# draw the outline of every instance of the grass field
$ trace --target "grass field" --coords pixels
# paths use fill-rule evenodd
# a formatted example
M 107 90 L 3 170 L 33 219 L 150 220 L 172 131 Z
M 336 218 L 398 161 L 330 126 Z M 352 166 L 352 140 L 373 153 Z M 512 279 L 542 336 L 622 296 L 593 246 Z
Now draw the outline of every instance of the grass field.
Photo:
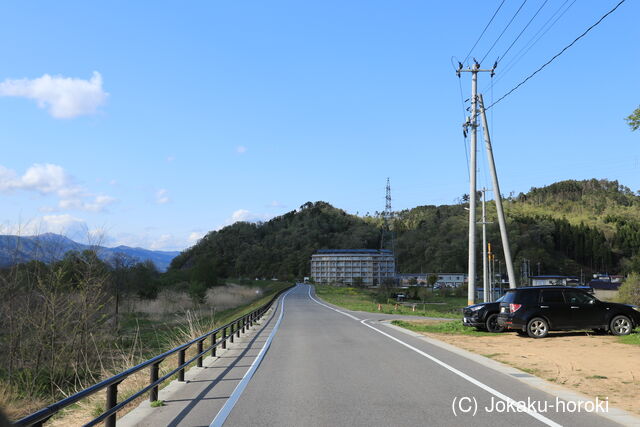
M 495 336 L 496 334 L 487 332 L 477 331 L 475 328 L 463 326 L 461 321 L 448 321 L 440 323 L 428 324 L 424 324 L 407 321 L 396 320 L 392 322 L 392 324 L 417 332 L 427 332 L 449 334 L 464 335 L 487 336 Z
M 466 306 L 466 297 L 444 296 L 434 293 L 426 298 L 424 304 L 415 300 L 415 312 L 411 305 L 404 305 L 397 303 L 392 299 L 388 299 L 386 303 L 380 304 L 380 311 L 376 299 L 377 295 L 376 290 L 363 289 L 350 287 L 343 287 L 324 285 L 316 285 L 315 290 L 317 295 L 324 300 L 330 303 L 350 310 L 370 312 L 380 312 L 388 314 L 417 315 L 417 316 L 451 318 L 461 318 L 462 314 L 461 309 Z M 413 304 L 412 301 L 406 304 Z

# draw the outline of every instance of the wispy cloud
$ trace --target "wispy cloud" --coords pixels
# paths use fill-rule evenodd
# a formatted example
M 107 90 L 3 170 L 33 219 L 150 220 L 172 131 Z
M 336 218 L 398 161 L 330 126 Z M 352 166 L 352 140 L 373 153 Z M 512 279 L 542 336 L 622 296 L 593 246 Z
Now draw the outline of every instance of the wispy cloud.
M 159 189 L 156 193 L 156 203 L 161 204 L 165 204 L 169 202 L 170 202 L 170 198 L 168 195 L 168 191 L 165 189 Z
M 22 97 L 35 100 L 39 108 L 47 108 L 50 115 L 56 118 L 73 118 L 78 116 L 94 114 L 100 106 L 104 104 L 109 94 L 102 89 L 102 76 L 94 70 L 92 77 L 88 80 L 59 76 L 53 76 L 45 74 L 41 77 L 33 79 L 7 79 L 0 83 L 0 96 Z
M 244 146 L 237 146 L 236 148 L 236 152 L 241 155 L 246 153 L 248 150 L 248 148 Z
M 59 215 L 45 215 L 25 223 L 17 224 L 4 224 L 0 225 L 0 234 L 9 234 L 25 236 L 42 234 L 49 232 L 64 235 L 77 241 L 84 240 L 89 233 L 86 223 L 83 219 L 67 214 Z
M 44 195 L 54 195 L 59 198 L 58 209 L 65 210 L 81 210 L 94 212 L 103 211 L 106 207 L 117 200 L 110 196 L 92 194 L 79 185 L 75 181 L 61 166 L 53 164 L 34 164 L 27 169 L 24 174 L 20 176 L 12 170 L 0 165 L 0 192 L 21 191 L 34 192 Z M 41 209 L 48 212 L 56 209 L 50 207 Z

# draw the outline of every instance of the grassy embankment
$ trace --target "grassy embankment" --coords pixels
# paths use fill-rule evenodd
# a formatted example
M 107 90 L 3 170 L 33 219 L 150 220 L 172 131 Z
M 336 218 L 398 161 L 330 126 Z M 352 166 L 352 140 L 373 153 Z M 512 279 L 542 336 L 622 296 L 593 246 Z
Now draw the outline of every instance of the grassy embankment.
M 389 297 L 385 302 L 380 304 L 380 310 L 378 310 L 378 290 L 373 290 L 349 287 L 343 287 L 324 285 L 316 285 L 315 290 L 317 295 L 325 301 L 350 310 L 370 312 L 379 312 L 388 314 L 411 315 L 430 317 L 451 318 L 462 318 L 461 310 L 466 304 L 466 297 L 453 296 L 438 290 L 428 290 L 424 300 L 415 300 L 405 301 L 405 305 L 396 302 Z M 415 303 L 415 312 L 412 308 Z
M 170 312 L 128 312 L 121 315 L 118 335 L 114 343 L 113 349 L 108 356 L 111 366 L 95 378 L 95 382 L 100 381 L 152 357 L 177 346 L 248 313 L 269 301 L 275 293 L 291 285 L 291 283 L 268 281 L 252 281 L 248 283 L 233 281 L 237 284 L 248 286 L 255 290 L 252 297 L 245 297 L 234 307 L 219 311 L 205 305 L 194 308 L 193 306 Z M 75 404 L 60 412 L 49 421 L 49 425 L 56 426 L 76 425 L 83 424 L 102 413 L 105 407 L 105 397 L 103 391 Z M 46 400 L 28 401 L 13 394 L 0 393 L 3 408 L 11 418 L 16 419 L 26 415 L 52 402 Z M 144 369 L 123 381 L 118 388 L 118 401 L 124 400 L 148 384 L 148 369 Z M 177 365 L 177 354 L 166 359 L 161 366 L 160 376 L 166 374 Z M 134 401 L 117 414 L 122 416 L 149 396 L 144 396 Z M 197 354 L 195 345 L 187 351 L 186 360 Z M 176 306 L 158 301 L 158 306 Z M 162 384 L 161 388 L 169 384 L 169 380 Z M 157 298 L 163 299 L 162 292 Z

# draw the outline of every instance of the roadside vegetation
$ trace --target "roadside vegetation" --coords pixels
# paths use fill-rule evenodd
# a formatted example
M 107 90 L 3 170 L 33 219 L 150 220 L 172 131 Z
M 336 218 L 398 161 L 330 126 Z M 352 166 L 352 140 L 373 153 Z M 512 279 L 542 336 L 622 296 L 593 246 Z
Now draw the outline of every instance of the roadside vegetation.
M 326 302 L 354 311 L 379 312 L 388 314 L 409 315 L 444 318 L 461 318 L 461 310 L 466 304 L 466 297 L 460 296 L 466 289 L 445 289 L 435 290 L 423 287 L 415 287 L 408 289 L 399 289 L 387 288 L 373 289 L 324 285 L 315 285 L 315 293 Z M 398 293 L 403 293 L 410 298 L 398 303 L 392 296 Z
M 455 334 L 462 335 L 485 336 L 495 336 L 495 334 L 489 332 L 479 331 L 477 329 L 463 326 L 461 320 L 455 321 L 436 322 L 430 323 L 417 322 L 409 321 L 395 320 L 390 323 L 416 332 L 426 332 L 442 334 Z
M 184 270 L 161 273 L 150 263 L 105 263 L 92 251 L 68 252 L 62 260 L 48 264 L 33 261 L 0 270 L 0 346 L 4 349 L 0 354 L 0 405 L 11 419 L 17 419 L 188 340 L 255 308 L 290 283 L 268 280 L 236 280 L 220 278 L 215 271 L 203 262 Z M 75 406 L 76 412 L 86 414 L 99 413 L 103 392 L 93 400 Z M 134 377 L 120 386 L 122 397 L 135 390 L 127 382 L 142 384 L 149 380 L 147 371 L 138 378 Z M 81 421 L 67 421 L 61 424 L 74 425 Z

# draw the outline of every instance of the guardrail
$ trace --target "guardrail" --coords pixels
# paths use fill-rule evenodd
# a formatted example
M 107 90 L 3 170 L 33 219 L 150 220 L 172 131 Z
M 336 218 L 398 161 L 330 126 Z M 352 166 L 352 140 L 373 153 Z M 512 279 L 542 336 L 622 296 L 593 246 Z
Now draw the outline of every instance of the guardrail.
M 179 381 L 184 381 L 184 373 L 186 368 L 195 361 L 198 367 L 202 367 L 203 359 L 206 353 L 211 352 L 212 357 L 216 357 L 216 351 L 219 346 L 223 349 L 227 349 L 227 341 L 234 343 L 234 335 L 237 339 L 268 311 L 280 295 L 294 286 L 293 285 L 276 293 L 269 302 L 251 312 L 197 338 L 139 364 L 127 370 L 44 408 L 15 422 L 14 425 L 21 426 L 41 426 L 50 418 L 63 409 L 106 388 L 106 410 L 102 414 L 85 425 L 92 426 L 104 421 L 106 427 L 112 427 L 116 425 L 116 413 L 125 406 L 149 391 L 149 398 L 151 402 L 158 400 L 159 385 L 177 373 Z M 129 376 L 149 366 L 149 384 L 121 402 L 117 401 L 118 385 Z M 161 377 L 159 377 L 160 365 L 166 358 L 178 353 L 178 366 L 174 369 Z M 197 354 L 189 360 L 185 361 L 187 351 L 194 343 L 197 347 Z M 204 349 L 206 339 L 210 339 L 210 345 Z

